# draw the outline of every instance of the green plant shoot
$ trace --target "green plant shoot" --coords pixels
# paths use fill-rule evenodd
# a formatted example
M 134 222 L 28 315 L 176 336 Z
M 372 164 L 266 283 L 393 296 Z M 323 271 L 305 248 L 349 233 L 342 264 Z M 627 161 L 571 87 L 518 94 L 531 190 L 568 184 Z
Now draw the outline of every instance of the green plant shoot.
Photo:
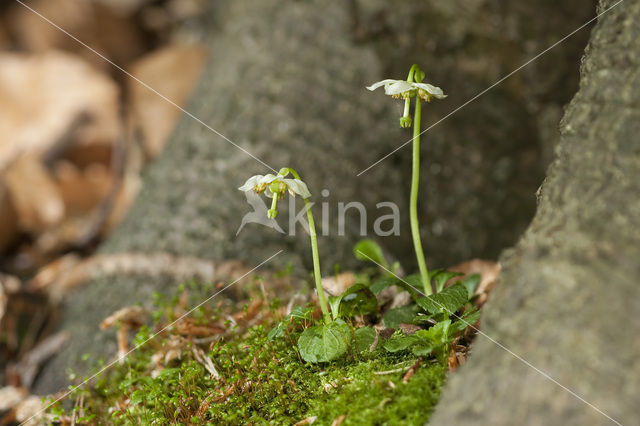
M 366 88 L 372 91 L 384 85 L 385 94 L 405 101 L 403 115 L 400 119 L 400 126 L 404 128 L 410 127 L 413 122 L 413 142 L 412 179 L 410 197 L 410 220 L 413 243 L 424 292 L 428 296 L 436 290 L 432 288 L 420 237 L 417 209 L 418 193 L 419 184 L 421 119 L 422 100 L 429 102 L 433 98 L 442 99 L 446 97 L 441 88 L 422 82 L 426 74 L 415 63 L 410 69 L 407 80 L 397 80 L 387 79 L 376 83 Z M 414 115 L 413 120 L 410 115 L 411 98 L 415 98 Z
M 303 198 L 307 215 L 312 252 L 314 271 L 314 277 L 320 305 L 325 323 L 331 322 L 331 317 L 328 308 L 327 302 L 321 282 L 321 276 L 315 224 L 310 204 L 308 200 L 311 196 L 306 184 L 301 180 L 299 174 L 292 168 L 285 167 L 280 170 L 277 175 L 270 174 L 264 175 L 255 175 L 250 178 L 238 189 L 242 191 L 247 191 L 252 190 L 258 194 L 264 192 L 267 197 L 272 198 L 272 204 L 267 214 L 269 218 L 275 218 L 277 215 L 277 201 L 284 198 L 285 192 L 289 192 L 291 196 L 299 195 Z M 290 173 L 294 178 L 286 178 Z

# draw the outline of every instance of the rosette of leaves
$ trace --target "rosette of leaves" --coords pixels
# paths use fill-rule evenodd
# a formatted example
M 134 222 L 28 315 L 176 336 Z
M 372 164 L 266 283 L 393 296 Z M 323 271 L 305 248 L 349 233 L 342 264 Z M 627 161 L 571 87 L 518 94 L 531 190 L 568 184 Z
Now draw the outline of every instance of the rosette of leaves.
M 344 320 L 353 316 L 377 313 L 378 305 L 376 297 L 366 285 L 359 283 L 350 287 L 339 296 L 329 298 L 329 303 L 331 307 L 332 321 L 322 323 L 305 328 L 298 338 L 298 350 L 303 360 L 312 363 L 330 362 L 343 356 L 354 343 L 358 349 L 366 347 L 372 343 L 376 336 L 375 331 L 370 327 L 364 327 L 354 331 Z M 272 340 L 282 336 L 290 327 L 308 324 L 311 320 L 313 308 L 305 308 L 297 307 L 272 329 L 268 336 Z

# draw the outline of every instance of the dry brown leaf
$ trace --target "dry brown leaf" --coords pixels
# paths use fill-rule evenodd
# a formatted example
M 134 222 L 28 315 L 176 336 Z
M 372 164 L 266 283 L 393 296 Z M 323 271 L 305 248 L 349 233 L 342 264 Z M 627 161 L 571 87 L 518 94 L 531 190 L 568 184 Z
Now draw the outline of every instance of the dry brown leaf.
M 121 132 L 118 111 L 118 88 L 114 82 L 74 55 L 57 52 L 48 52 L 43 54 L 29 55 L 9 53 L 0 53 L 0 135 L 0 170 L 4 169 L 23 152 L 39 155 L 68 144 L 70 139 L 88 143 L 113 142 Z
M 384 338 L 382 339 L 387 339 L 391 337 L 395 331 L 395 329 L 391 328 L 384 327 L 383 325 L 377 325 L 373 328 L 375 328 L 380 337 Z
M 294 426 L 300 426 L 313 424 L 316 421 L 317 417 L 318 416 L 312 416 L 307 418 L 306 418 L 295 423 Z
M 46 415 L 44 410 L 45 404 L 42 397 L 40 396 L 31 395 L 19 403 L 15 408 L 15 417 L 17 421 L 26 426 L 32 426 L 44 424 L 48 424 L 50 422 L 45 420 Z
M 68 161 L 60 161 L 55 164 L 54 174 L 58 189 L 66 210 L 69 215 L 83 215 L 88 213 L 100 205 L 108 194 L 112 186 L 113 178 L 108 168 L 102 164 L 98 163 L 93 163 L 83 169 L 78 168 L 76 165 Z
M 260 299 L 253 299 L 249 306 L 248 306 L 246 310 L 239 311 L 232 316 L 235 321 L 239 323 L 243 322 L 247 322 L 251 320 L 257 316 L 261 311 L 263 305 L 263 301 Z
M 399 326 L 400 331 L 405 335 L 409 335 L 413 334 L 419 330 L 423 329 L 417 325 L 411 324 L 400 323 Z
M 28 393 L 27 393 L 26 389 L 12 386 L 7 386 L 0 388 L 0 412 L 6 411 L 14 408 L 27 397 Z
M 17 293 L 21 290 L 22 286 L 21 280 L 17 277 L 9 274 L 5 274 L 0 272 L 0 283 L 4 289 L 5 293 L 8 295 L 12 295 Z
M 35 0 L 29 2 L 29 6 L 96 50 L 100 52 L 121 66 L 125 66 L 146 49 L 147 42 L 142 31 L 136 23 L 135 18 L 111 7 L 113 0 L 103 5 L 93 1 L 79 0 Z M 16 4 L 10 9 L 8 23 L 12 34 L 26 50 L 37 52 L 49 51 L 54 49 L 72 52 L 88 61 L 96 68 L 110 69 L 111 65 L 90 50 L 83 46 L 37 15 L 19 4 Z
M 10 18 L 8 22 L 10 28 L 23 46 L 32 51 L 43 51 L 55 48 L 63 48 L 72 44 L 73 40 L 37 15 L 21 5 L 15 4 L 9 12 Z M 80 0 L 38 0 L 29 3 L 30 6 L 68 31 L 75 33 L 77 29 L 90 14 L 91 7 L 90 3 Z
M 501 270 L 501 266 L 498 262 L 479 259 L 474 259 L 460 263 L 447 269 L 453 272 L 458 272 L 464 274 L 462 277 L 455 277 L 448 281 L 446 285 L 451 285 L 456 281 L 469 275 L 477 273 L 481 275 L 481 280 L 476 290 L 476 294 L 486 291 L 487 286 L 496 280 Z
M 21 288 L 21 281 L 16 277 L 8 274 L 4 274 L 0 272 L 0 324 L 5 313 L 11 295 L 17 293 Z
M 206 62 L 206 51 L 203 46 L 195 45 L 173 45 L 154 51 L 135 62 L 131 69 L 131 73 L 138 79 L 153 88 L 162 95 L 181 107 L 185 105 L 199 78 Z M 130 122 L 133 134 L 140 134 L 143 144 L 148 155 L 152 158 L 161 153 L 166 142 L 182 113 L 178 108 L 134 79 L 130 77 L 127 81 L 127 90 L 130 96 Z
M 23 255 L 28 253 L 32 258 L 35 266 L 39 266 L 45 264 L 50 261 L 52 255 L 57 256 L 76 243 L 84 238 L 92 229 L 94 223 L 90 214 L 83 216 L 67 216 L 57 225 L 44 230 L 38 235 L 33 243 L 30 247 L 23 251 Z
M 333 296 L 337 296 L 341 295 L 344 291 L 356 283 L 356 279 L 355 275 L 351 272 L 345 272 L 332 276 L 328 276 L 322 279 L 322 286 L 324 290 L 328 293 Z
M 5 171 L 5 182 L 13 205 L 17 212 L 19 225 L 22 231 L 32 233 L 37 233 L 60 222 L 63 218 L 65 213 L 64 203 L 57 186 L 48 171 L 39 158 L 32 154 L 23 154 Z
M 14 208 L 8 193 L 1 181 L 0 184 L 0 224 L 2 224 L 0 227 L 0 254 L 14 242 L 18 234 L 19 229 L 18 226 L 18 219 Z
M 478 297 L 474 300 L 474 304 L 479 307 L 485 303 L 489 294 L 493 289 L 501 270 L 501 265 L 497 262 L 479 259 L 474 259 L 459 264 L 449 268 L 450 271 L 465 274 L 461 277 L 457 277 L 453 278 L 447 282 L 447 286 L 452 284 L 456 281 L 469 275 L 477 273 L 481 275 L 481 279 L 474 293 Z
M 198 321 L 191 318 L 185 317 L 176 323 L 174 326 L 177 333 L 184 336 L 195 337 L 206 337 L 213 336 L 224 333 L 227 330 L 223 327 L 215 324 L 206 324 L 208 325 L 199 324 Z
M 9 298 L 4 288 L 4 286 L 2 282 L 0 282 L 0 323 L 6 311 L 6 308 Z
M 452 349 L 448 357 L 448 367 L 450 371 L 454 371 L 458 368 L 459 364 L 457 355 L 456 354 L 455 350 Z
M 4 27 L 5 27 L 4 23 L 1 19 L 0 22 L 0 50 L 5 50 L 9 42 L 7 33 Z

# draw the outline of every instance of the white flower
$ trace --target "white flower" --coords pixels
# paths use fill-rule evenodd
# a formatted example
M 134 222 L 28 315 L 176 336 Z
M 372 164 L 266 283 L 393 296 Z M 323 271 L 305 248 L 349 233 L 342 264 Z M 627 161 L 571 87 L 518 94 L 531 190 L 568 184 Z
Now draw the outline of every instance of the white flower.
M 304 182 L 298 179 L 290 179 L 280 174 L 276 175 L 270 174 L 265 175 L 257 175 L 250 177 L 241 187 L 237 188 L 242 191 L 246 191 L 253 190 L 257 193 L 265 192 L 265 195 L 270 198 L 273 198 L 274 194 L 278 197 L 284 196 L 284 191 L 287 189 L 292 196 L 299 195 L 304 198 L 308 198 L 312 196 Z M 273 184 L 280 182 L 279 186 Z
M 385 94 L 396 97 L 403 97 L 407 94 L 410 95 L 412 90 L 415 90 L 419 97 L 427 101 L 434 97 L 438 99 L 443 99 L 447 97 L 441 88 L 432 85 L 427 83 L 417 83 L 400 80 L 386 79 L 375 83 L 367 87 L 368 90 L 372 91 L 384 85 Z

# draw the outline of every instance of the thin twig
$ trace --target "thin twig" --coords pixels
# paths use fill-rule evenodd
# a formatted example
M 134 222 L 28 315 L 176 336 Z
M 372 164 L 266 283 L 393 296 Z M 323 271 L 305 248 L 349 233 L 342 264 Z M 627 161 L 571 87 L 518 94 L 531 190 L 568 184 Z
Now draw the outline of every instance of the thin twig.
M 404 384 L 408 383 L 411 378 L 415 373 L 420 366 L 423 360 L 423 358 L 422 357 L 418 357 L 418 358 L 414 363 L 408 370 L 406 374 L 404 375 L 403 380 Z
M 385 371 L 375 372 L 372 374 L 379 375 L 385 375 L 403 372 L 409 369 L 411 367 L 402 367 L 396 369 Z

